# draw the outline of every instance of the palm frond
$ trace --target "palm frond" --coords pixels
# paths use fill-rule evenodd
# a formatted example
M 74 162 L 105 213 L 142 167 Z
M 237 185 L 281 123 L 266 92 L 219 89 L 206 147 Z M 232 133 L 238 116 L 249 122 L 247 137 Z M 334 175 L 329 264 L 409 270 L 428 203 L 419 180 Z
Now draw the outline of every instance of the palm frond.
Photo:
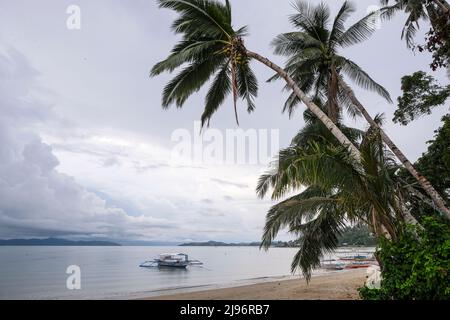
M 152 69 L 150 73 L 151 77 L 156 76 L 166 71 L 171 72 L 177 68 L 185 63 L 189 63 L 198 60 L 203 60 L 209 56 L 213 54 L 213 52 L 218 50 L 214 48 L 217 47 L 218 41 L 216 40 L 196 41 L 194 40 L 182 40 L 176 45 L 172 51 L 172 54 L 166 59 L 156 64 Z
M 202 125 L 208 124 L 212 116 L 230 93 L 232 93 L 235 117 L 238 124 L 237 107 L 237 101 L 240 97 L 246 102 L 248 112 L 253 111 L 255 107 L 254 100 L 257 94 L 258 84 L 255 76 L 249 66 L 249 62 L 242 37 L 247 34 L 247 27 L 240 28 L 235 31 L 232 26 L 230 1 L 226 0 L 225 3 L 215 0 L 157 0 L 160 8 L 169 8 L 179 14 L 173 23 L 172 28 L 174 32 L 182 35 L 182 39 L 176 44 L 167 58 L 154 66 L 151 71 L 151 76 L 156 76 L 166 71 L 171 72 L 186 65 L 164 88 L 162 103 L 163 108 L 168 108 L 172 103 L 181 108 L 190 95 L 197 91 L 220 69 L 205 99 L 205 107 L 202 116 Z
M 355 9 L 351 2 L 347 1 L 345 1 L 341 7 L 339 11 L 334 20 L 332 29 L 331 30 L 329 41 L 329 47 L 334 48 L 344 33 L 345 32 L 345 28 L 344 24 L 346 20 L 347 20 L 351 13 L 355 12 Z
M 315 38 L 308 34 L 304 32 L 291 32 L 289 33 L 284 33 L 277 36 L 271 43 L 274 48 L 275 54 L 288 56 L 287 55 L 297 54 L 304 49 L 309 48 L 314 48 L 321 49 L 321 42 Z
M 336 213 L 336 210 L 321 210 L 317 218 L 303 225 L 295 226 L 289 230 L 301 235 L 300 242 L 300 248 L 296 255 L 295 255 L 291 265 L 291 270 L 294 274 L 298 268 L 300 268 L 308 283 L 311 278 L 311 274 L 312 270 L 320 266 L 320 260 L 324 253 L 331 253 L 338 247 L 338 237 L 343 231 L 345 227 L 342 218 L 335 217 Z
M 362 42 L 368 39 L 376 30 L 375 22 L 376 24 L 376 19 L 379 15 L 379 12 L 375 11 L 370 13 L 366 16 L 354 24 L 350 27 L 339 37 L 338 42 L 341 47 L 346 47 L 354 45 Z
M 330 11 L 328 7 L 323 3 L 321 3 L 317 6 L 313 6 L 308 2 L 301 0 L 297 0 L 294 4 L 294 9 L 298 12 L 290 16 L 289 20 L 294 26 L 316 38 L 322 41 L 326 41 L 329 37 L 329 33 L 326 27 L 330 17 Z
M 258 82 L 256 77 L 249 65 L 248 61 L 238 64 L 237 69 L 236 77 L 237 83 L 239 96 L 247 102 L 247 111 L 252 112 L 255 108 L 254 100 L 257 96 L 258 92 Z
M 389 102 L 392 103 L 392 99 L 391 99 L 390 95 L 386 89 L 375 81 L 363 70 L 354 62 L 346 58 L 340 57 L 341 62 L 340 63 L 343 72 L 358 85 L 363 88 L 369 90 L 373 91 L 377 93 L 384 98 Z
M 418 24 L 413 23 L 409 17 L 402 31 L 401 38 L 405 39 L 408 48 L 413 48 L 415 44 L 414 39 L 416 34 L 418 30 Z
M 398 12 L 403 10 L 404 8 L 403 2 L 401 1 L 402 2 L 397 2 L 397 3 L 391 6 L 388 6 L 387 4 L 383 7 L 379 9 L 380 17 L 383 20 L 391 20 Z
M 337 98 L 339 105 L 346 110 L 348 115 L 354 119 L 363 115 L 361 113 L 360 111 L 354 104 L 352 98 L 348 95 L 347 91 L 340 87 L 339 88 L 338 94 Z
M 231 90 L 230 73 L 228 62 L 223 64 L 221 70 L 217 74 L 206 96 L 205 101 L 205 108 L 201 118 L 201 126 L 204 128 L 205 124 L 209 125 L 209 122 L 213 114 L 217 111 L 220 106 L 224 101 Z
M 181 108 L 189 96 L 200 89 L 203 84 L 205 84 L 217 69 L 219 64 L 218 64 L 217 58 L 192 63 L 184 69 L 165 86 L 163 93 L 162 106 L 167 109 L 171 104 L 175 103 L 178 108 Z
M 266 222 L 262 237 L 261 247 L 267 250 L 281 229 L 288 226 L 292 228 L 301 224 L 305 221 L 311 221 L 316 216 L 318 212 L 326 208 L 335 204 L 337 200 L 324 190 L 315 186 L 311 186 L 301 193 L 285 200 L 273 206 L 268 212 L 266 216 Z
M 239 126 L 239 122 L 238 118 L 237 109 L 238 89 L 237 78 L 236 72 L 237 74 L 237 67 L 235 61 L 233 61 L 230 63 L 231 73 L 231 84 L 233 100 L 233 104 L 235 116 L 235 119 L 238 126 Z
M 157 0 L 160 8 L 169 8 L 181 14 L 181 16 L 176 22 L 173 29 L 178 33 L 186 33 L 197 36 L 206 34 L 214 37 L 220 34 L 231 37 L 234 33 L 231 27 L 231 13 L 229 3 L 225 5 L 218 1 L 214 0 Z

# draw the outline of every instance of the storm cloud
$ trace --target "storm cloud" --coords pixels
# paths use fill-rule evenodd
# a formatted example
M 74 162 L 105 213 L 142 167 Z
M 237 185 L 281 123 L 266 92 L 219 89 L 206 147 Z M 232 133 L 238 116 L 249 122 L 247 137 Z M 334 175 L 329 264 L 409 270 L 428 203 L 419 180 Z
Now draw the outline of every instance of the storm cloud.
M 73 1 L 18 1 L 0 1 L 0 238 L 60 236 L 182 241 L 187 239 L 198 240 L 251 241 L 260 239 L 265 215 L 272 202 L 258 199 L 254 192 L 258 176 L 267 169 L 265 165 L 180 165 L 171 160 L 172 141 L 171 134 L 178 129 L 188 129 L 195 137 L 194 122 L 201 116 L 205 89 L 190 98 L 183 110 L 162 110 L 160 101 L 164 83 L 171 79 L 167 74 L 153 80 L 147 76 L 151 67 L 166 56 L 177 38 L 169 30 L 174 16 L 172 12 L 158 9 L 155 1 L 81 0 L 76 2 L 81 10 L 81 30 L 68 30 L 66 26 L 67 8 Z M 372 38 L 362 45 L 349 48 L 346 54 L 361 65 L 371 76 L 386 87 L 394 98 L 400 94 L 400 77 L 421 69 L 427 70 L 431 58 L 426 54 L 414 55 L 399 38 L 405 16 L 400 14 L 393 21 L 384 23 Z M 277 34 L 292 30 L 286 17 L 292 12 L 291 1 L 233 0 L 234 26 L 249 25 L 250 35 L 246 40 L 248 47 L 282 64 L 284 59 L 273 55 L 269 43 Z M 287 94 L 282 92 L 283 83 L 271 84 L 264 83 L 273 74 L 266 67 L 253 64 L 261 86 L 254 114 L 247 115 L 243 106 L 239 105 L 241 129 L 280 129 L 280 147 L 287 146 L 294 135 L 304 125 L 301 106 L 291 119 L 280 111 Z M 372 115 L 385 112 L 385 129 L 412 161 L 420 156 L 447 110 L 443 108 L 405 127 L 390 122 L 396 106 L 387 104 L 384 100 L 355 86 L 355 91 Z M 211 121 L 211 127 L 221 130 L 236 128 L 230 100 Z M 365 15 L 368 7 L 379 4 L 377 0 L 354 1 L 358 9 L 353 21 Z M 347 124 L 363 128 L 367 125 L 360 120 L 347 119 Z M 327 2 L 335 13 L 343 0 Z M 448 81 L 444 72 L 436 72 L 435 76 L 443 82 Z M 29 12 L 34 12 L 34 19 L 29 19 Z

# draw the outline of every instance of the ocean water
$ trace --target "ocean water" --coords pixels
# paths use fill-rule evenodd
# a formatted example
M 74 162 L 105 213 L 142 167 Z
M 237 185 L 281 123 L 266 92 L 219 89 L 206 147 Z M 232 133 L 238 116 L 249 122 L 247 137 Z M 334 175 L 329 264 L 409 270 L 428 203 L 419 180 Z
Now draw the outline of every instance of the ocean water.
M 292 248 L 272 248 L 266 252 L 256 247 L 134 247 L 130 246 L 114 247 L 82 247 L 0 246 L 0 299 L 124 299 L 174 293 L 182 291 L 197 290 L 245 284 L 292 276 L 290 269 L 291 260 L 298 249 Z M 197 259 L 203 262 L 203 266 L 192 266 L 187 269 L 149 268 L 142 268 L 138 265 L 145 260 L 151 260 L 159 254 L 168 252 L 182 252 L 188 254 L 190 259 Z M 81 271 L 81 289 L 69 290 L 65 284 L 70 275 L 65 272 L 70 265 L 78 265 Z

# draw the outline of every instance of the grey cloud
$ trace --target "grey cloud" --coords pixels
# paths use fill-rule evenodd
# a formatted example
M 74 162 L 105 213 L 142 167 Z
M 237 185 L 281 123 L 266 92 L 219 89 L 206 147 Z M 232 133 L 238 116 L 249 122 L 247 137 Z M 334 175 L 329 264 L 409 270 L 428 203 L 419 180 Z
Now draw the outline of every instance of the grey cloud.
M 217 183 L 222 185 L 231 186 L 243 189 L 248 188 L 250 187 L 246 184 L 237 183 L 230 181 L 225 180 L 216 178 L 211 178 L 210 180 Z
M 108 167 L 117 166 L 121 164 L 121 163 L 117 157 L 115 156 L 107 158 L 103 161 L 103 165 L 104 167 Z
M 172 142 L 170 138 L 174 130 L 182 128 L 192 131 L 194 121 L 201 117 L 205 89 L 190 97 L 183 109 L 161 110 L 161 93 L 165 84 L 171 77 L 165 74 L 157 78 L 148 78 L 148 70 L 158 61 L 166 57 L 176 38 L 169 29 L 175 15 L 168 10 L 159 10 L 155 1 L 78 0 L 83 15 L 82 30 L 69 32 L 64 26 L 66 3 L 47 0 L 37 1 L 2 1 L 0 15 L 0 121 L 0 236 L 36 233 L 43 236 L 47 233 L 119 235 L 140 238 L 147 236 L 193 238 L 202 229 L 202 237 L 208 238 L 208 231 L 220 222 L 224 230 L 236 228 L 236 233 L 229 236 L 254 240 L 260 233 L 253 227 L 263 225 L 265 212 L 272 202 L 257 200 L 249 185 L 235 181 L 243 171 L 239 167 L 213 170 L 199 166 L 176 166 L 163 159 L 133 157 L 124 149 L 93 146 L 83 142 L 85 132 L 103 132 L 107 129 L 138 135 L 168 148 Z M 418 70 L 427 70 L 431 59 L 427 54 L 413 55 L 399 38 L 405 15 L 399 15 L 382 26 L 373 37 L 363 44 L 346 49 L 345 53 L 388 89 L 394 99 L 400 94 L 400 77 Z M 292 31 L 287 18 L 292 12 L 291 1 L 232 0 L 234 25 L 249 25 L 250 33 L 245 44 L 282 65 L 284 58 L 274 55 L 269 43 L 278 33 Z M 247 114 L 242 103 L 238 105 L 242 129 L 280 128 L 280 146 L 284 147 L 303 125 L 301 114 L 305 107 L 300 105 L 292 120 L 280 112 L 287 93 L 282 93 L 283 83 L 268 84 L 263 81 L 272 75 L 272 71 L 256 63 L 252 63 L 261 86 L 255 112 Z M 356 94 L 372 114 L 386 112 L 386 130 L 411 160 L 415 160 L 423 151 L 446 110 L 442 108 L 406 127 L 395 125 L 390 121 L 396 106 L 387 104 L 375 95 L 354 86 Z M 211 121 L 212 127 L 222 130 L 236 127 L 230 98 Z M 78 173 L 75 167 L 84 165 L 86 157 L 94 157 L 95 183 Z M 379 1 L 357 0 L 357 11 L 350 20 L 354 21 L 366 13 L 366 8 Z M 171 189 L 160 193 L 161 184 L 179 186 L 183 182 L 187 184 L 174 195 Z M 112 191 L 111 174 L 121 171 L 122 175 L 116 178 L 124 184 Z M 237 188 L 226 192 L 230 195 L 207 193 L 222 186 Z M 93 193 L 85 188 L 103 190 L 118 201 L 107 201 L 106 196 Z M 334 14 L 343 0 L 326 1 Z M 148 184 L 138 183 L 134 172 L 142 173 L 141 180 L 148 179 Z M 447 83 L 446 73 L 434 73 L 441 82 Z M 348 120 L 348 125 L 363 126 L 365 122 Z M 40 19 L 29 19 L 29 12 L 35 12 Z M 203 209 L 210 206 L 211 220 Z M 207 198 L 216 202 L 208 204 L 200 201 Z M 229 201 L 223 212 L 216 209 Z M 167 171 L 175 171 L 176 175 L 163 175 Z M 226 240 L 227 234 L 213 234 Z M 227 214 L 227 219 L 221 219 L 217 214 Z M 203 169 L 193 173 L 185 169 Z M 140 217 L 143 208 L 147 217 Z M 8 47 L 8 43 L 14 43 L 15 48 Z M 227 179 L 208 178 L 216 176 Z
M 137 161 L 133 161 L 133 166 L 139 174 L 140 173 L 144 173 L 150 170 L 154 170 L 163 168 L 184 169 L 198 169 L 202 170 L 207 169 L 204 167 L 191 165 L 193 166 L 187 165 L 174 165 L 167 163 L 162 163 L 160 162 L 147 164 L 149 163 L 142 163 Z
M 22 86 L 17 83 L 13 94 L 3 85 L 0 90 L 0 144 L 0 237 L 31 236 L 80 235 L 101 234 L 106 236 L 125 237 L 131 235 L 144 237 L 156 230 L 166 229 L 175 227 L 177 223 L 145 216 L 129 216 L 122 208 L 108 207 L 103 199 L 79 185 L 72 177 L 58 172 L 56 168 L 59 163 L 50 146 L 42 142 L 38 136 L 22 129 L 39 120 L 39 114 L 32 112 L 41 105 L 30 102 L 26 103 L 24 97 L 36 88 L 33 84 L 36 74 L 23 57 L 15 50 L 8 56 L 0 56 L 0 61 L 9 61 L 8 70 L 4 70 L 5 64 L 0 62 L 0 74 L 7 74 L 12 79 L 23 78 Z M 23 110 L 29 111 L 22 114 L 13 111 L 17 109 L 17 102 Z

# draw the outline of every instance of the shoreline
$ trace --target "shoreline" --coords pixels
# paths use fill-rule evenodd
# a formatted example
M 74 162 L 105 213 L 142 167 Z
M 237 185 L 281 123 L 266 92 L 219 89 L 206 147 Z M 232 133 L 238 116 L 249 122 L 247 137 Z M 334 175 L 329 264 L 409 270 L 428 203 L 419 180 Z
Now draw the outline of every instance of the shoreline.
M 139 300 L 354 300 L 359 298 L 357 288 L 363 286 L 366 279 L 366 268 L 362 269 L 348 270 L 313 275 L 309 284 L 307 284 L 305 278 L 295 278 L 283 279 L 283 277 L 277 280 L 270 278 L 266 278 L 262 281 L 231 286 L 224 286 L 217 288 L 210 288 L 201 290 L 202 285 L 193 290 L 173 289 L 179 292 L 155 295 L 137 298 Z

